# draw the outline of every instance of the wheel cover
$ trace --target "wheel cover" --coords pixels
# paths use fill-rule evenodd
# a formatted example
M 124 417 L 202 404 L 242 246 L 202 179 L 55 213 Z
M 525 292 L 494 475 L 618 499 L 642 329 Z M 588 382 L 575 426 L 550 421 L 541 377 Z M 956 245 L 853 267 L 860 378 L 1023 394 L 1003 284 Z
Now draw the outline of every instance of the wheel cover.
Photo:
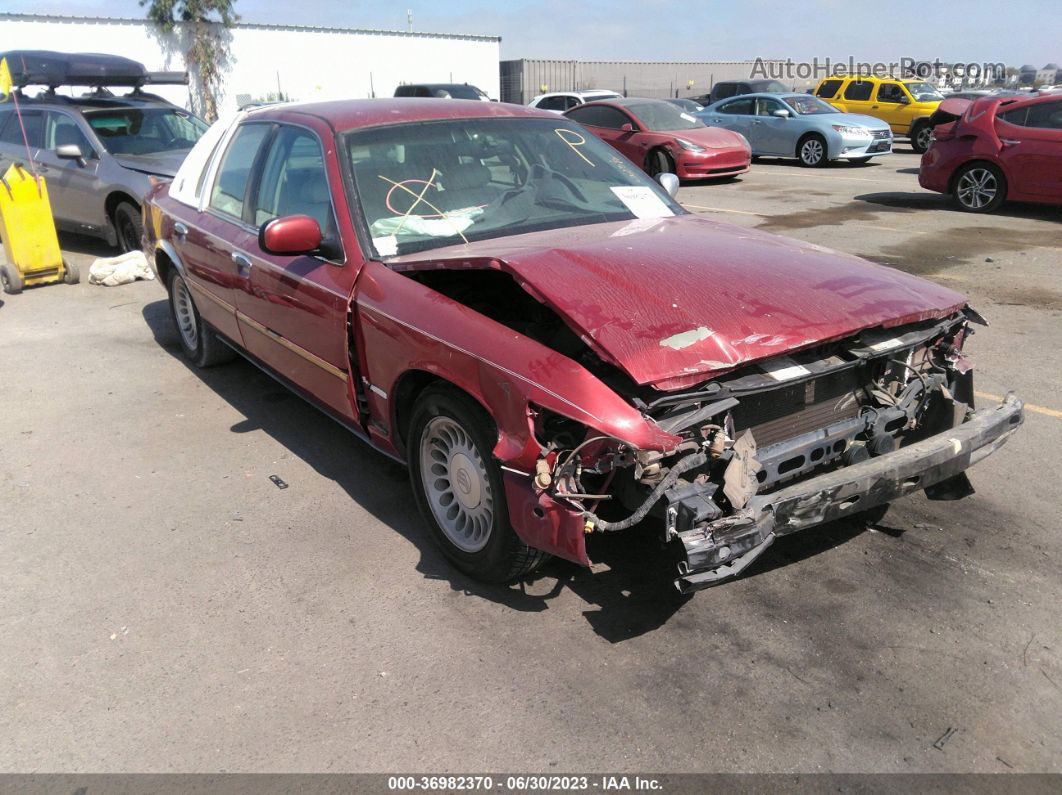
M 196 351 L 198 340 L 198 328 L 193 303 L 187 287 L 181 276 L 174 279 L 173 292 L 174 314 L 178 330 L 185 345 L 191 351 Z
M 474 553 L 483 549 L 489 541 L 493 526 L 493 496 L 486 466 L 469 433 L 457 421 L 445 416 L 434 417 L 425 427 L 420 440 L 420 474 L 426 497 L 434 517 L 448 540 L 464 552 Z
M 932 130 L 928 127 L 922 127 L 917 134 L 916 140 L 920 148 L 927 149 L 931 142 Z
M 816 164 L 823 158 L 823 147 L 820 141 L 816 139 L 810 139 L 802 145 L 801 150 L 802 159 L 809 164 Z
M 962 205 L 971 209 L 982 209 L 991 203 L 997 195 L 999 188 L 995 174 L 985 168 L 972 168 L 962 174 L 956 187 L 957 197 Z

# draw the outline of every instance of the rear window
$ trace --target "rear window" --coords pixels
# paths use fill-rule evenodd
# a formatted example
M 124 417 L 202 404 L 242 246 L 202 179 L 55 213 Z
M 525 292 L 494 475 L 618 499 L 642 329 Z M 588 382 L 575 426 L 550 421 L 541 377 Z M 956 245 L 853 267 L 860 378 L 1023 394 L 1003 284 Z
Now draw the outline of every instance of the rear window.
M 1049 102 L 1028 107 L 1028 115 L 1025 122 L 1025 126 L 1036 128 L 1042 128 L 1058 130 L 1062 128 L 1062 102 Z
M 839 80 L 824 80 L 817 90 L 816 94 L 821 97 L 828 98 L 835 97 L 843 81 Z
M 869 100 L 873 89 L 873 83 L 866 81 L 852 81 L 846 88 L 844 94 L 844 99 L 848 100 L 859 101 Z
M 718 108 L 719 112 L 727 114 L 749 115 L 753 115 L 754 100 L 751 98 L 746 99 L 739 99 L 726 103 Z

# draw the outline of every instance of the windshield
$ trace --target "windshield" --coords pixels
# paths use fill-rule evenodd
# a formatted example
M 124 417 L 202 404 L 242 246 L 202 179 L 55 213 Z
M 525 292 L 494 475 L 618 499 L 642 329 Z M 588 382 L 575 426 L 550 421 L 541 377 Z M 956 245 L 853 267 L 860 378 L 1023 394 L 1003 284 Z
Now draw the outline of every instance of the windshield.
M 767 81 L 757 81 L 752 83 L 751 86 L 756 92 L 767 93 L 783 93 L 789 90 L 784 84 L 776 80 L 771 80 Z
M 837 109 L 825 102 L 811 95 L 798 96 L 784 97 L 783 101 L 793 109 L 798 115 L 810 115 L 829 114 L 838 113 Z
M 904 85 L 917 102 L 923 102 L 938 101 L 943 99 L 943 94 L 942 96 L 933 85 L 925 82 L 905 82 Z
M 680 108 L 668 102 L 662 101 L 626 103 L 624 107 L 632 114 L 650 131 L 671 131 L 684 130 L 705 127 L 704 122 Z
M 684 213 L 665 191 L 624 157 L 590 133 L 565 120 L 521 119 L 469 119 L 414 123 L 349 132 L 343 138 L 360 208 L 377 256 L 385 257 L 478 240 L 543 230 L 641 218 L 658 218 Z
M 208 125 L 187 112 L 176 108 L 120 108 L 84 112 L 84 116 L 106 150 L 114 155 L 140 155 L 190 149 L 206 131 Z
M 487 95 L 475 86 L 467 85 L 454 84 L 437 87 L 436 94 L 438 97 L 438 91 L 446 91 L 452 98 L 459 99 L 464 99 L 479 100 Z

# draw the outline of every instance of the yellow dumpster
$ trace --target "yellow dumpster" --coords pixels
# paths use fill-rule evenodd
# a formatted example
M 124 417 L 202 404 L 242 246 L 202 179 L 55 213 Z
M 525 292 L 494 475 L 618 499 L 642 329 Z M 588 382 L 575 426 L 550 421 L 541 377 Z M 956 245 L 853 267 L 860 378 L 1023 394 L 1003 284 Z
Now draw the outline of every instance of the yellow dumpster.
M 59 245 L 44 178 L 30 174 L 15 162 L 0 179 L 0 232 L 2 236 L 6 263 L 0 265 L 0 281 L 6 293 L 17 294 L 25 287 L 62 281 L 69 284 L 76 284 L 80 278 L 76 266 L 64 262 Z

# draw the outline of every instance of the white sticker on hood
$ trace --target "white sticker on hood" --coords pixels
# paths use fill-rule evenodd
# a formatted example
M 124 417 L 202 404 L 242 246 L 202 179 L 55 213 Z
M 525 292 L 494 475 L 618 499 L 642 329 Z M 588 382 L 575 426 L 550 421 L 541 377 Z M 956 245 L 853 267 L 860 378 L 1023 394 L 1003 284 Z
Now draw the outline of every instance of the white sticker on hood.
M 694 122 L 698 121 L 695 117 L 684 112 L 680 114 L 682 118 L 690 122 Z
M 618 187 L 611 187 L 612 191 L 636 218 L 658 218 L 674 216 L 673 212 L 651 188 L 638 186 L 622 186 Z
M 780 356 L 759 364 L 762 370 L 776 380 L 780 381 L 784 381 L 808 375 L 810 375 L 810 371 L 805 367 L 797 363 L 788 357 Z

